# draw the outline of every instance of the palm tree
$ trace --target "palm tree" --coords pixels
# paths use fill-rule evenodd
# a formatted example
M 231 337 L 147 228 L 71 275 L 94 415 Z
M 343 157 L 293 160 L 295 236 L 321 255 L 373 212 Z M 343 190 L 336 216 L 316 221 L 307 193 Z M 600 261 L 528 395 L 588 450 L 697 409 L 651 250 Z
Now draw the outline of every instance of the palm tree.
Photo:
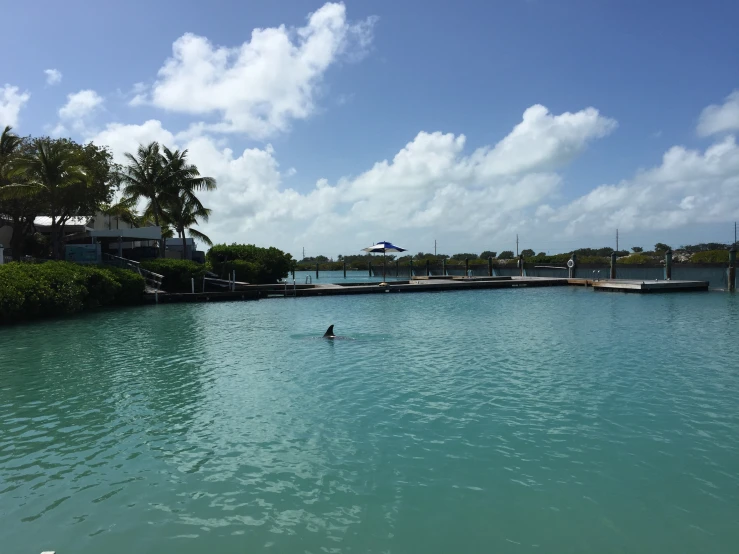
M 135 156 L 129 153 L 124 154 L 129 162 L 123 169 L 121 173 L 121 179 L 125 185 L 123 191 L 126 199 L 134 204 L 144 198 L 147 202 L 145 213 L 151 216 L 156 226 L 162 226 L 164 212 L 162 205 L 163 196 L 168 193 L 171 180 L 166 161 L 162 155 L 159 144 L 155 141 L 147 145 L 140 145 Z M 160 244 L 160 256 L 164 256 L 164 239 Z
M 196 198 L 194 202 L 188 195 L 181 193 L 180 195 L 171 199 L 167 204 L 166 221 L 170 223 L 176 232 L 178 237 L 182 239 L 183 249 L 183 259 L 188 259 L 187 254 L 186 231 L 190 237 L 198 240 L 210 246 L 213 244 L 211 240 L 208 236 L 194 228 L 200 221 L 207 222 L 212 210 L 205 208 Z
M 203 206 L 194 192 L 202 190 L 211 191 L 216 189 L 217 184 L 214 178 L 201 175 L 196 165 L 188 163 L 187 158 L 188 151 L 172 151 L 164 147 L 164 157 L 169 175 L 168 189 L 163 199 L 165 205 L 166 217 L 182 240 L 183 248 L 183 259 L 187 259 L 187 247 L 185 234 L 186 230 L 191 237 L 212 245 L 211 239 L 193 227 L 198 224 L 198 220 L 207 221 L 211 211 Z
M 84 159 L 71 146 L 68 142 L 41 138 L 33 141 L 29 152 L 15 160 L 9 176 L 14 179 L 22 176 L 25 182 L 8 184 L 5 188 L 14 198 L 42 197 L 44 210 L 51 219 L 52 255 L 57 259 L 60 254 L 59 231 L 73 214 L 69 212 L 65 203 L 65 195 L 72 187 L 81 186 L 86 187 L 89 180 L 84 163 Z

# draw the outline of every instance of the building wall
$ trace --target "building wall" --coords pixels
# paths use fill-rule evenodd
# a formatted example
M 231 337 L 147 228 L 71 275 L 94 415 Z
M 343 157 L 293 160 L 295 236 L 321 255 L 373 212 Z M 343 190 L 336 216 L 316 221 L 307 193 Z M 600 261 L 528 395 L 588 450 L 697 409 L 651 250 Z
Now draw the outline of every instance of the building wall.
M 0 228 L 0 243 L 6 248 L 10 248 L 10 243 L 12 238 L 13 230 L 11 226 L 6 225 L 1 227 Z

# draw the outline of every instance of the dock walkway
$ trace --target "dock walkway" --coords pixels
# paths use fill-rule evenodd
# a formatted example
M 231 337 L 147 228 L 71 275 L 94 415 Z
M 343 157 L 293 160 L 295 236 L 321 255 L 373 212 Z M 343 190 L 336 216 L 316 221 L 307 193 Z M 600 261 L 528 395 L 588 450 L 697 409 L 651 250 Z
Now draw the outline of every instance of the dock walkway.
M 161 292 L 144 294 L 146 301 L 153 303 L 253 300 L 261 298 L 270 298 L 332 296 L 367 294 L 433 292 L 490 289 L 527 288 L 563 286 L 585 286 L 601 291 L 635 292 L 640 293 L 701 291 L 708 291 L 708 281 L 671 281 L 665 280 L 645 281 L 623 280 L 601 280 L 512 276 L 490 277 L 421 276 L 404 281 L 393 281 L 382 283 L 300 284 L 245 285 L 236 291 L 191 293 L 171 293 Z

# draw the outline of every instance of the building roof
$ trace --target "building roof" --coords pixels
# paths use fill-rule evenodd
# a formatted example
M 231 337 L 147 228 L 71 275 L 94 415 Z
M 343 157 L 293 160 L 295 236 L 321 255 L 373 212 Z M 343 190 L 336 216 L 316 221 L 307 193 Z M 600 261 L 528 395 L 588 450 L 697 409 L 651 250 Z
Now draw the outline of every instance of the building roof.
M 65 225 L 70 226 L 80 225 L 81 226 L 86 226 L 92 217 L 93 216 L 84 216 L 80 217 L 73 217 L 68 220 Z M 39 216 L 34 219 L 34 225 L 39 226 L 46 226 L 50 227 L 52 223 L 52 218 L 47 216 Z

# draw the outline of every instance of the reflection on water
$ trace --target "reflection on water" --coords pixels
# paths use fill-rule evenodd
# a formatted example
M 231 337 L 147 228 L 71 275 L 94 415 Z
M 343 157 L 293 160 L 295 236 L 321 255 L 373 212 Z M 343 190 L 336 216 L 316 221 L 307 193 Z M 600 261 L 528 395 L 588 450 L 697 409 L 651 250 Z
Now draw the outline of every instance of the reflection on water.
M 270 550 L 277 552 L 733 552 L 739 537 L 733 507 L 739 505 L 739 377 L 735 359 L 738 298 L 725 294 L 647 295 L 598 294 L 584 289 L 531 289 L 430 294 L 284 299 L 239 303 L 158 306 L 106 312 L 0 330 L 0 535 L 4 551 L 115 552 L 242 552 Z M 331 322 L 347 342 L 319 339 Z

